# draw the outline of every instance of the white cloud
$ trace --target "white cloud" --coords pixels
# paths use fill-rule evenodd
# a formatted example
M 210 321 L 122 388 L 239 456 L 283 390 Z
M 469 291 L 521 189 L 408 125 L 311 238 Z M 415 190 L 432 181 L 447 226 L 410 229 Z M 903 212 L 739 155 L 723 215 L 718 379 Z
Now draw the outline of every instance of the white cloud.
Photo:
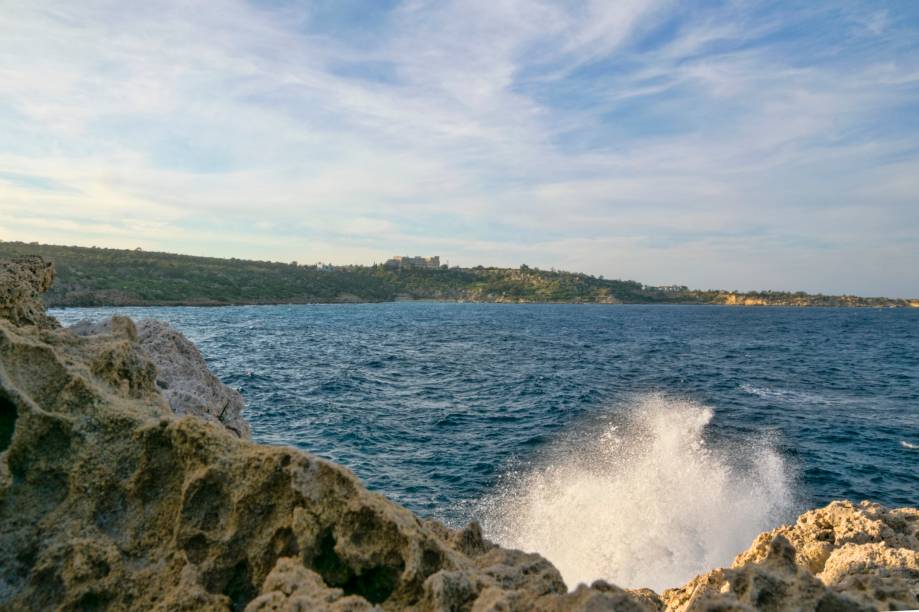
M 666 1 L 563 3 L 518 0 L 404 3 L 377 28 L 371 45 L 312 30 L 314 13 L 294 7 L 273 11 L 233 0 L 197 4 L 166 2 L 147 4 L 13 2 L 5 10 L 16 22 L 0 36 L 0 178 L 3 237 L 131 246 L 230 255 L 361 262 L 413 248 L 438 253 L 462 264 L 527 262 L 619 276 L 696 284 L 755 287 L 759 278 L 813 290 L 852 291 L 875 286 L 893 294 L 919 293 L 916 197 L 915 113 L 902 132 L 891 128 L 897 113 L 915 101 L 919 62 L 898 51 L 899 39 L 844 58 L 845 48 L 808 62 L 781 30 L 789 15 L 752 15 L 759 5 L 740 3 L 713 14 Z M 891 35 L 901 26 L 889 10 L 862 17 L 863 31 Z M 898 241 L 897 267 L 866 269 L 891 240 Z M 833 261 L 844 260 L 866 276 L 836 275 Z M 14 175 L 54 182 L 55 190 L 3 178 Z M 338 65 L 358 66 L 371 74 L 341 74 Z

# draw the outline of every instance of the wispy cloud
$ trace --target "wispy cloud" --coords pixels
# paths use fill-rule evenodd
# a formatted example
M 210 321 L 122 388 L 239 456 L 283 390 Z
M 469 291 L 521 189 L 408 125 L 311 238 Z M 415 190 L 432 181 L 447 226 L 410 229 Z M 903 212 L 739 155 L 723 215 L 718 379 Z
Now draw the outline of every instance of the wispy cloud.
M 919 295 L 919 40 L 919 7 L 858 2 L 807 6 L 752 2 L 713 3 L 492 0 L 357 3 L 159 2 L 137 5 L 33 1 L 5 2 L 0 35 L 0 238 L 152 248 L 195 253 L 307 261 L 366 262 L 397 252 L 436 252 L 455 263 L 536 264 L 657 282 L 744 288 L 767 287 L 900 295 Z

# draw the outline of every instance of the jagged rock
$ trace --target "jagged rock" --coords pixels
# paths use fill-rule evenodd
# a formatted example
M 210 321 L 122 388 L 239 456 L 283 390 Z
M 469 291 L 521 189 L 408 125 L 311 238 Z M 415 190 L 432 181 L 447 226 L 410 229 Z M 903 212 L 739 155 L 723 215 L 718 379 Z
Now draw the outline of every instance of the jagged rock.
M 697 577 L 679 589 L 671 589 L 664 592 L 663 598 L 668 610 L 685 611 L 710 610 L 759 610 L 780 612 L 786 610 L 825 610 L 868 611 L 875 608 L 861 605 L 853 599 L 831 590 L 812 574 L 795 563 L 795 550 L 784 536 L 778 535 L 771 539 L 757 560 L 731 569 L 718 569 Z
M 846 610 L 919 609 L 919 508 L 888 509 L 866 501 L 858 505 L 846 501 L 838 501 L 800 515 L 794 525 L 781 527 L 757 537 L 752 546 L 736 558 L 731 569 L 720 569 L 696 578 L 682 588 L 666 591 L 662 596 L 669 610 L 701 610 L 725 606 L 729 609 L 841 609 Z
M 341 589 L 327 587 L 321 576 L 315 572 L 305 568 L 297 558 L 280 558 L 262 586 L 262 595 L 251 601 L 246 607 L 246 612 L 294 612 L 298 611 L 329 612 L 366 612 L 382 610 L 379 606 L 372 605 L 365 599 L 356 595 L 346 596 Z
M 157 385 L 175 413 L 179 415 L 190 414 L 216 420 L 241 437 L 247 438 L 251 437 L 249 424 L 241 417 L 245 402 L 239 392 L 225 385 L 211 373 L 202 355 L 194 344 L 167 323 L 150 319 L 139 321 L 138 331 L 141 348 L 157 367 Z
M 54 270 L 52 264 L 45 262 L 40 256 L 18 258 L 8 261 L 0 261 L 0 318 L 5 319 L 16 325 L 30 325 L 51 328 L 58 326 L 57 321 L 47 315 L 39 296 L 51 287 L 54 277 Z
M 245 403 L 239 392 L 225 385 L 212 374 L 197 347 L 182 334 L 166 322 L 146 319 L 139 322 L 133 335 L 139 344 L 140 352 L 156 366 L 156 385 L 176 415 L 192 415 L 219 423 L 243 438 L 251 438 L 250 427 L 241 414 Z M 83 336 L 90 336 L 111 334 L 125 325 L 120 316 L 99 321 L 82 321 L 68 328 L 73 333 Z
M 421 521 L 405 509 L 365 489 L 348 470 L 291 448 L 257 445 L 234 434 L 213 419 L 176 415 L 164 398 L 140 331 L 129 319 L 119 317 L 83 336 L 51 325 L 34 308 L 34 294 L 22 291 L 22 278 L 35 278 L 30 264 L 5 264 L 0 280 L 20 288 L 0 287 L 0 295 L 9 296 L 0 315 L 0 609 L 121 610 L 373 610 L 513 611 L 705 609 L 712 610 L 781 609 L 838 610 L 916 606 L 916 509 L 887 510 L 875 505 L 834 505 L 802 516 L 797 524 L 760 537 L 729 569 L 716 570 L 660 597 L 650 591 L 627 591 L 600 581 L 568 592 L 557 570 L 539 555 L 502 549 L 484 539 L 477 524 L 455 532 L 433 521 Z
M 836 501 L 823 508 L 812 510 L 801 515 L 793 526 L 782 526 L 768 533 L 761 534 L 749 549 L 737 557 L 733 567 L 742 567 L 759 562 L 768 556 L 769 542 L 776 537 L 786 538 L 796 552 L 795 561 L 799 567 L 813 574 L 832 590 L 844 593 L 868 607 L 880 605 L 898 609 L 919 608 L 919 508 L 890 509 L 865 501 L 858 505 L 845 501 Z

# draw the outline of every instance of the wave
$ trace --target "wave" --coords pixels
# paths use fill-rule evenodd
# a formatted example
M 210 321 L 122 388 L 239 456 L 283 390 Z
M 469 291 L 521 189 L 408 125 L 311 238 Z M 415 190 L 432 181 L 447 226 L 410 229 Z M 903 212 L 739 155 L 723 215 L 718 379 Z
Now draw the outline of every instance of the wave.
M 554 563 L 570 587 L 602 578 L 623 587 L 650 587 L 657 590 L 681 584 L 695 575 L 730 563 L 759 533 L 772 528 L 794 514 L 793 478 L 781 457 L 765 437 L 740 444 L 714 446 L 707 443 L 703 435 L 714 414 L 710 407 L 657 395 L 639 397 L 624 417 L 559 445 L 540 467 L 509 475 L 497 492 L 483 500 L 479 512 L 486 535 L 504 546 L 538 552 Z
M 765 399 L 773 400 L 782 402 L 812 404 L 826 404 L 830 403 L 827 398 L 818 394 L 792 390 L 788 389 L 775 389 L 767 387 L 758 387 L 748 384 L 741 384 L 740 389 L 744 392 Z
M 919 449 L 919 444 L 916 444 L 905 441 L 901 441 L 900 443 L 903 448 L 913 450 Z

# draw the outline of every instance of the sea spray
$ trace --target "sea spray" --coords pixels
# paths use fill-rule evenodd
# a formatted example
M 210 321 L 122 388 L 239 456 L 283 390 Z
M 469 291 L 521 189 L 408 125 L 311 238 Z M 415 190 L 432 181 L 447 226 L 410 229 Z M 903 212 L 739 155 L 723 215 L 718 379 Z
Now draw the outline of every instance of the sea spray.
M 729 563 L 761 532 L 776 526 L 794 511 L 791 478 L 783 460 L 766 439 L 749 440 L 741 444 L 710 446 L 702 435 L 713 417 L 712 409 L 693 402 L 652 395 L 639 398 L 625 418 L 559 445 L 540 467 L 510 476 L 498 492 L 483 501 L 481 512 L 486 535 L 504 546 L 539 552 L 557 565 L 569 587 L 601 578 L 624 587 L 650 587 L 658 590 L 679 585 L 695 575 Z

